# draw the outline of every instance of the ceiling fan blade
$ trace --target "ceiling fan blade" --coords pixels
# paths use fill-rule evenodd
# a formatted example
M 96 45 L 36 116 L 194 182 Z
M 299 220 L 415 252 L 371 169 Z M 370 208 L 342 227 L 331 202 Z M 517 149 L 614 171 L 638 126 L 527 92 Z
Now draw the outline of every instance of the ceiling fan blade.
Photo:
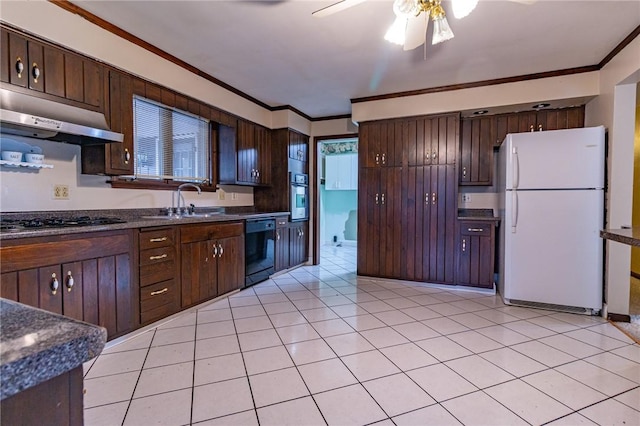
M 311 14 L 315 17 L 320 18 L 325 17 L 344 10 L 351 7 L 366 1 L 367 0 L 342 0 L 333 4 L 315 11 Z
M 409 18 L 405 35 L 405 41 L 403 49 L 405 51 L 414 49 L 425 43 L 427 27 L 428 25 L 428 18 L 427 14 L 423 13 L 418 16 L 414 16 Z

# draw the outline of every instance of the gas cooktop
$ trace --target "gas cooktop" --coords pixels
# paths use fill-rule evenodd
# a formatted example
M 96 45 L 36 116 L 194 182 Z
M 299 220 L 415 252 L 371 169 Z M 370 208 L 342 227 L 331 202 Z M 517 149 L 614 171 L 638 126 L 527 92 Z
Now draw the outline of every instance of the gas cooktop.
M 44 218 L 10 219 L 0 218 L 0 232 L 20 232 L 30 230 L 75 227 L 106 225 L 110 224 L 125 223 L 126 221 L 118 218 L 110 217 L 101 217 L 79 216 L 77 217 L 54 217 Z

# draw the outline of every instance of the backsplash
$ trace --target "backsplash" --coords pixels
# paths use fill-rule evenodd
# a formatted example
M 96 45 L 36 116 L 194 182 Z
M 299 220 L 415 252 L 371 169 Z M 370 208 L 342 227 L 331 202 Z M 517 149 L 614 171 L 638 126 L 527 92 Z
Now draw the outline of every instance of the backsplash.
M 35 170 L 23 168 L 13 168 L 2 166 L 0 170 L 0 212 L 40 211 L 120 209 L 141 208 L 159 208 L 171 206 L 173 191 L 126 189 L 111 188 L 107 176 L 81 175 L 80 154 L 80 147 L 75 145 L 23 138 L 27 143 L 41 147 L 45 156 L 45 163 L 53 165 L 53 169 L 43 169 Z M 182 191 L 186 204 L 192 203 L 197 207 L 220 206 L 253 206 L 253 188 L 236 186 L 224 186 L 214 193 L 204 192 L 200 195 L 191 191 Z M 54 185 L 66 185 L 69 190 L 69 198 L 65 200 L 54 199 L 53 195 Z

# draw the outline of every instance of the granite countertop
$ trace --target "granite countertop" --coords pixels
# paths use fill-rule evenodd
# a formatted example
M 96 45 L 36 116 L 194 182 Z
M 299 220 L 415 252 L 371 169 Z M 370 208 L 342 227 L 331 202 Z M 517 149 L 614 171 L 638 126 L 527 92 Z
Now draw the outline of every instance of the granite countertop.
M 5 299 L 0 298 L 0 375 L 2 379 L 0 387 L 0 401 L 71 370 L 100 354 L 105 345 L 107 334 L 104 328 L 78 321 Z
M 500 221 L 500 218 L 495 216 L 494 215 L 493 209 L 458 209 L 458 219 L 461 220 L 487 221 Z
M 635 228 L 621 229 L 607 229 L 600 231 L 601 238 L 606 239 L 617 242 L 634 246 L 640 247 L 640 226 Z
M 73 216 L 114 217 L 122 219 L 127 222 L 104 225 L 66 227 L 58 228 L 38 228 L 15 232 L 0 232 L 0 240 L 9 240 L 30 237 L 52 236 L 91 232 L 106 231 L 125 229 L 167 226 L 198 223 L 206 223 L 236 221 L 274 217 L 288 216 L 290 212 L 265 212 L 239 211 L 224 212 L 216 211 L 212 212 L 196 209 L 196 213 L 211 213 L 206 217 L 191 217 L 187 216 L 170 219 L 160 218 L 159 209 L 138 209 L 134 210 L 99 210 L 63 212 L 47 212 L 3 213 L 2 218 L 37 217 L 45 218 L 58 216 L 63 217 Z

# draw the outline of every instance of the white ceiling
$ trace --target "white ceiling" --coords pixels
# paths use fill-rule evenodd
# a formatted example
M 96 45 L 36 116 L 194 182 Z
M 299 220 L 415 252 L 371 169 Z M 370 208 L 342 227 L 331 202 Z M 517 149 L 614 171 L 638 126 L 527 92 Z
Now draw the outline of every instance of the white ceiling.
M 503 0 L 482 0 L 468 17 L 458 21 L 448 12 L 448 19 L 456 38 L 435 46 L 428 43 L 425 61 L 423 47 L 408 52 L 383 40 L 384 33 L 394 18 L 391 0 L 370 0 L 326 18 L 313 18 L 310 13 L 335 2 L 310 0 L 252 1 L 74 1 L 75 4 L 148 42 L 270 106 L 290 105 L 313 118 L 351 113 L 350 99 L 593 65 L 597 64 L 640 24 L 640 0 L 614 1 L 540 0 L 530 5 Z M 445 11 L 450 12 L 450 4 L 444 1 Z

